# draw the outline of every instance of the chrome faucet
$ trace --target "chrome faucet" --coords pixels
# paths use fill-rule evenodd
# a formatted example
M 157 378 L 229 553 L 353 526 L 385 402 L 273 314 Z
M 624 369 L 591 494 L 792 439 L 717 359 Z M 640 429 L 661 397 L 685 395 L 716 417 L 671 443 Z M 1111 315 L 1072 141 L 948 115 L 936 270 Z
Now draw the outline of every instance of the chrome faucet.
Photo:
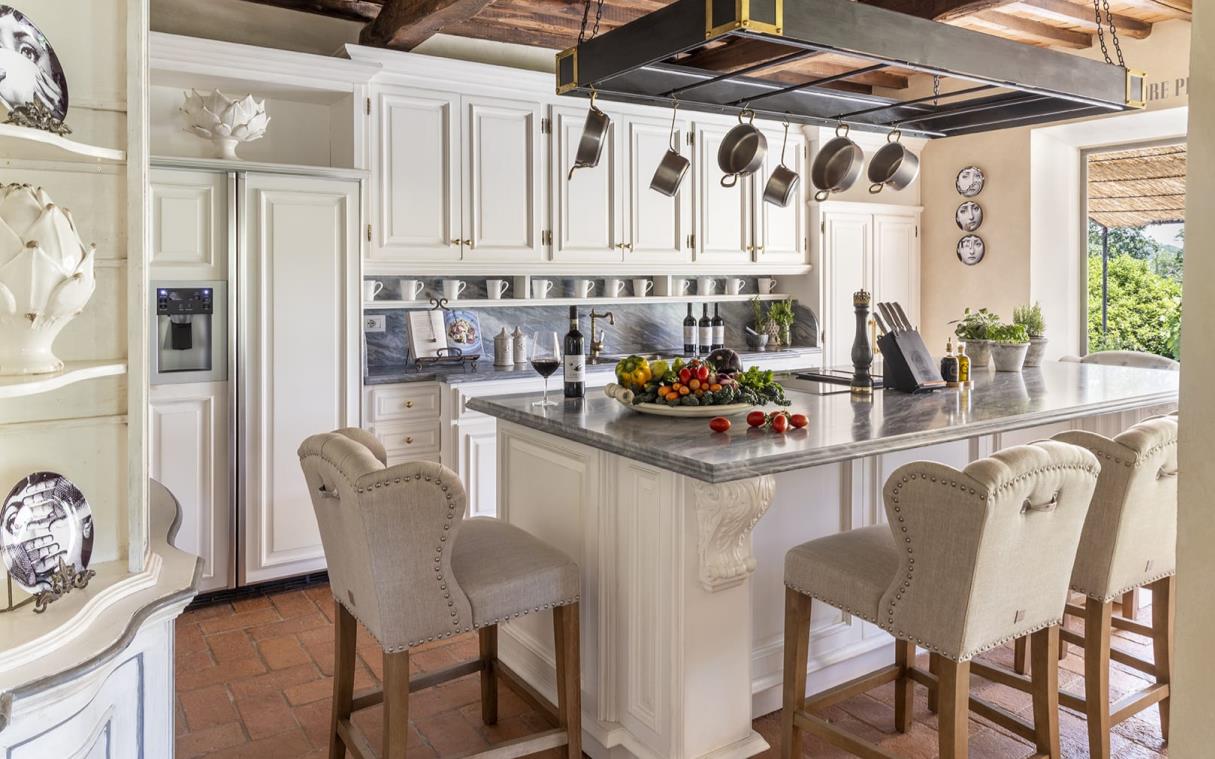
M 590 316 L 590 331 L 591 335 L 590 358 L 597 358 L 602 354 L 604 347 L 603 341 L 604 333 L 602 329 L 596 331 L 596 319 L 607 319 L 609 324 L 614 326 L 615 325 L 613 312 L 599 313 L 592 309 Z

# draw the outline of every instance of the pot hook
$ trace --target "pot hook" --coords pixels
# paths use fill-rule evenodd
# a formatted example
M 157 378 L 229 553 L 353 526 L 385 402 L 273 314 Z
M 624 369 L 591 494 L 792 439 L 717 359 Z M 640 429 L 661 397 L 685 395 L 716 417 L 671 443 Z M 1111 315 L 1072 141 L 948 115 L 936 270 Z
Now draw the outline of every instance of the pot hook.
M 785 167 L 785 159 L 788 137 L 788 132 L 790 124 L 786 114 L 786 118 L 783 120 L 784 134 L 781 152 L 780 165 Z
M 669 149 L 674 153 L 679 154 L 679 149 L 678 142 L 675 137 L 675 128 L 678 108 L 679 104 L 677 98 L 672 96 L 672 117 L 669 138 Z

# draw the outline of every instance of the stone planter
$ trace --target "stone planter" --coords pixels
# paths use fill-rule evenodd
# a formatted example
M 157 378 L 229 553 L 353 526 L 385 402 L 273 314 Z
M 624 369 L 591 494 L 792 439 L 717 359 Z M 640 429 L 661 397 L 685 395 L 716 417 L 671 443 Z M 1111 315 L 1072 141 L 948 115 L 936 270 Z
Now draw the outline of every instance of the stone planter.
M 997 372 L 1021 372 L 1031 343 L 1006 343 L 992 342 L 990 346 L 992 361 Z
M 971 358 L 971 367 L 986 367 L 990 365 L 991 359 L 991 341 L 985 340 L 964 340 L 968 356 Z
M 1041 337 L 1030 339 L 1030 345 L 1024 363 L 1024 367 L 1037 367 L 1041 365 L 1048 342 L 1048 338 Z

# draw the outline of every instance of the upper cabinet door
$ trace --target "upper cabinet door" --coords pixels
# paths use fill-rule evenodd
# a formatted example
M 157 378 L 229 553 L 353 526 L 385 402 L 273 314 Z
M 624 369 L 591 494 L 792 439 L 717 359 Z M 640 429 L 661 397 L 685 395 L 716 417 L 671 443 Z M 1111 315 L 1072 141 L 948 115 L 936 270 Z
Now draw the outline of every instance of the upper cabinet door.
M 718 150 L 729 127 L 724 127 L 696 124 L 695 129 L 695 158 L 693 167 L 695 187 L 696 244 L 696 261 L 710 263 L 746 263 L 752 260 L 749 229 L 750 223 L 750 178 L 739 179 L 733 187 L 727 188 L 720 185 L 723 174 L 717 163 Z
M 465 176 L 465 241 L 464 260 L 480 262 L 507 261 L 540 261 L 543 257 L 541 238 L 541 209 L 544 203 L 543 158 L 541 147 L 541 104 L 532 102 L 465 96 L 462 100 L 464 123 L 463 135 Z
M 768 141 L 768 149 L 763 166 L 755 176 L 756 242 L 755 261 L 762 263 L 803 264 L 807 262 L 806 229 L 808 210 L 806 203 L 806 143 L 799 127 L 792 125 L 789 130 L 788 142 L 783 151 L 785 164 L 801 178 L 794 190 L 791 198 L 785 207 L 764 201 L 763 196 L 766 185 L 774 169 L 781 163 L 784 129 L 764 130 Z
M 553 238 L 553 260 L 569 262 L 619 262 L 622 258 L 619 179 L 617 142 L 620 126 L 618 121 L 613 122 L 597 166 L 578 169 L 571 174 L 581 138 L 587 112 L 585 108 L 552 107 L 551 169 Z
M 675 198 L 668 197 L 650 188 L 654 173 L 669 148 L 671 121 L 631 117 L 621 125 L 624 135 L 623 180 L 627 210 L 625 238 L 626 260 L 653 263 L 691 261 L 692 251 L 688 239 L 691 234 L 691 199 L 694 189 L 691 168 Z M 688 123 L 680 121 L 675 124 L 674 144 L 691 160 L 691 149 L 685 144 L 688 132 Z
M 376 113 L 373 120 L 373 143 L 377 148 L 376 170 L 378 193 L 373 202 L 374 232 L 369 257 L 373 260 L 420 261 L 458 260 L 460 256 L 461 222 L 461 182 L 459 140 L 459 96 L 433 91 L 392 88 L 381 92 L 376 99 Z
M 872 290 L 872 254 L 871 250 L 872 216 L 864 213 L 823 212 L 824 236 L 822 250 L 824 285 L 823 312 L 820 316 L 821 327 L 825 333 L 824 349 L 827 363 L 830 367 L 850 364 L 851 346 L 855 336 L 855 321 L 852 299 L 852 294 L 861 289 Z
M 874 297 L 884 302 L 897 301 L 903 306 L 914 326 L 918 326 L 920 317 L 920 254 L 918 232 L 918 215 L 876 214 L 873 223 L 874 257 Z
M 161 279 L 194 279 L 213 280 L 228 279 L 228 253 L 234 241 L 229 239 L 229 199 L 235 196 L 228 186 L 235 180 L 223 173 L 157 169 L 151 172 L 151 223 L 152 245 L 150 266 L 153 277 Z

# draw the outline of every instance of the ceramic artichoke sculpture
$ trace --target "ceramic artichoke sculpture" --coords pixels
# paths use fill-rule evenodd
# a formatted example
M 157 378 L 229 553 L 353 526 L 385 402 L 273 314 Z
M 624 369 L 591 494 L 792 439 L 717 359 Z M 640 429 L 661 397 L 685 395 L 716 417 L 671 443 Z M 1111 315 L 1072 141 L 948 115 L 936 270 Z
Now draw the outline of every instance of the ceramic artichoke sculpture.
M 95 246 L 87 246 L 81 241 L 70 212 L 55 205 L 44 190 L 25 184 L 8 184 L 0 187 L 0 375 L 36 374 L 58 371 L 64 367 L 52 350 L 54 340 L 71 319 L 78 315 L 89 300 L 96 287 L 94 272 Z
M 189 131 L 213 142 L 218 150 L 217 157 L 230 160 L 237 160 L 236 148 L 240 143 L 254 141 L 262 138 L 270 121 L 265 109 L 265 101 L 255 100 L 251 94 L 239 99 L 234 99 L 217 90 L 205 95 L 192 90 L 184 94 L 185 102 L 182 109 L 189 121 Z

